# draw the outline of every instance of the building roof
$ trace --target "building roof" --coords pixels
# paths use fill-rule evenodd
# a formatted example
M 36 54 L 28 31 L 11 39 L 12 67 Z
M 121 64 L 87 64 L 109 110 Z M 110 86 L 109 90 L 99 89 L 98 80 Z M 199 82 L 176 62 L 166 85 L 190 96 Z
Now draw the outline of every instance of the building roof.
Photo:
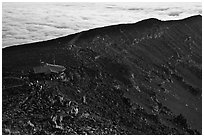
M 38 74 L 39 73 L 49 74 L 50 73 L 57 73 L 65 71 L 66 68 L 65 67 L 60 65 L 55 65 L 46 63 L 40 66 L 38 66 L 33 68 L 34 72 L 34 73 Z

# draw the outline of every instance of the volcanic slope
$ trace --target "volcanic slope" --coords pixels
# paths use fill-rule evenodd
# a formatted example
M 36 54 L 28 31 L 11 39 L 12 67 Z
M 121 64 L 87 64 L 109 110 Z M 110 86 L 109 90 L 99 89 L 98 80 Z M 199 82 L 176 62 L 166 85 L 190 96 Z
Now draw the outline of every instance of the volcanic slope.
M 47 41 L 15 46 L 4 48 L 2 52 L 2 88 L 2 128 L 3 134 L 201 134 L 202 132 L 202 21 L 202 17 L 199 15 L 176 21 L 161 21 L 153 18 L 145 20 L 132 24 L 123 24 L 94 29 L 60 38 Z M 51 63 L 55 62 L 56 64 L 65 66 L 66 81 L 55 78 L 49 78 L 49 76 L 34 76 L 30 71 L 36 66 L 40 66 L 40 61 Z

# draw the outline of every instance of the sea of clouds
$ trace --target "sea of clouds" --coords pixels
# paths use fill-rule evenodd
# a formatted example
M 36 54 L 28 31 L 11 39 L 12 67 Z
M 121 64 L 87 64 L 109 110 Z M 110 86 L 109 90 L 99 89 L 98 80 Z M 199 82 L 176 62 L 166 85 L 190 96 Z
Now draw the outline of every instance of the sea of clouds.
M 2 3 L 2 46 L 5 47 L 9 46 L 46 40 L 68 35 L 78 32 L 98 27 L 107 26 L 115 24 L 128 23 L 134 23 L 144 19 L 151 18 L 156 18 L 162 20 L 175 20 L 184 18 L 195 15 L 202 14 L 202 3 Z

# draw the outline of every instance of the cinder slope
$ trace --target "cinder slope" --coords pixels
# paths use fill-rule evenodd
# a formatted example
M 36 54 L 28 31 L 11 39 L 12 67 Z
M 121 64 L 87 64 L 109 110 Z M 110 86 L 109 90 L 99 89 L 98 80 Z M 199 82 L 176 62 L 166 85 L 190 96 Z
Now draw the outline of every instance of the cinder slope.
M 24 134 L 110 134 L 201 134 L 202 130 L 202 28 L 202 17 L 199 15 L 176 21 L 162 21 L 155 19 L 149 19 L 133 24 L 124 24 L 94 29 L 75 34 L 69 36 L 47 41 L 10 47 L 3 49 L 3 60 L 2 64 L 3 76 L 3 118 L 3 133 Z M 29 71 L 35 66 L 39 65 L 40 60 L 50 63 L 54 60 L 57 64 L 65 66 L 67 68 L 65 72 L 70 81 L 64 82 L 51 81 L 51 86 L 49 87 L 41 83 L 37 85 L 32 81 L 28 79 L 21 83 L 24 86 L 11 89 L 8 81 L 8 77 L 16 77 L 27 76 Z M 63 103 L 70 100 L 76 102 L 79 112 L 71 121 L 68 115 L 64 116 L 63 120 L 59 122 L 63 126 L 59 129 L 53 121 L 54 114 L 57 115 L 55 120 L 62 115 L 54 112 L 64 112 Z M 63 96 L 63 101 L 59 104 L 52 104 L 51 97 L 55 100 L 54 96 Z M 22 113 L 24 119 L 13 116 L 9 116 L 9 112 L 15 114 L 17 110 Z M 26 130 L 18 125 L 20 121 L 32 127 Z M 35 101 L 36 110 L 29 110 L 32 106 Z M 23 109 L 23 103 L 28 105 L 27 109 Z M 84 103 L 83 96 L 86 96 L 86 103 Z M 38 122 L 34 116 L 38 114 Z M 89 127 L 91 131 L 84 128 Z M 40 85 L 43 89 L 39 89 Z M 30 85 L 31 82 L 35 85 Z M 87 117 L 82 117 L 87 114 Z

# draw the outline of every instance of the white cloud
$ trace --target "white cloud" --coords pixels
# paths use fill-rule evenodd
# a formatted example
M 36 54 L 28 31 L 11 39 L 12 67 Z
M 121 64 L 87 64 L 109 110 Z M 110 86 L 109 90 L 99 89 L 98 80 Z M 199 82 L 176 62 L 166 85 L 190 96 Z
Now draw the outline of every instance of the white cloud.
M 122 23 L 131 23 L 139 21 L 144 19 L 151 18 L 157 18 L 163 20 L 181 19 L 189 16 L 197 14 L 201 14 L 202 10 L 201 3 L 3 3 L 3 8 L 2 12 L 3 16 L 2 22 L 3 46 L 8 46 L 25 43 L 51 39 L 56 37 L 68 35 L 74 33 L 93 28 L 105 26 Z

